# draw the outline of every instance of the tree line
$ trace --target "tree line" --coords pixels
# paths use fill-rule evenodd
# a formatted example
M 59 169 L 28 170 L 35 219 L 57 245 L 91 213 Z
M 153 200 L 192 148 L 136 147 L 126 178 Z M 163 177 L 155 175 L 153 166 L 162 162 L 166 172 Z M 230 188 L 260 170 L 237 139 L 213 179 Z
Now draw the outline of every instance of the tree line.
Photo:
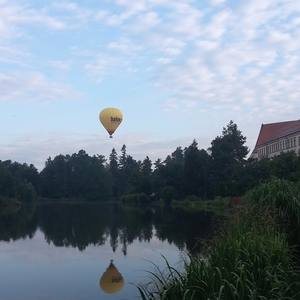
M 230 121 L 223 129 L 221 134 L 211 141 L 211 146 L 207 149 L 199 149 L 196 139 L 187 148 L 177 147 L 174 152 L 167 156 L 164 160 L 158 159 L 152 162 L 148 156 L 143 160 L 136 160 L 127 152 L 124 144 L 119 154 L 113 148 L 107 160 L 103 155 L 89 155 L 83 150 L 71 155 L 59 155 L 46 161 L 44 169 L 40 172 L 32 165 L 24 164 L 8 161 L 0 161 L 0 198 L 17 199 L 24 202 L 32 201 L 36 199 L 80 199 L 84 201 L 97 201 L 120 200 L 127 202 L 143 203 L 158 199 L 162 199 L 168 203 L 172 200 L 193 199 L 212 199 L 216 197 L 235 196 L 243 195 L 246 191 L 259 183 L 274 177 L 296 181 L 300 174 L 300 159 L 292 152 L 283 154 L 271 160 L 266 159 L 259 161 L 247 159 L 249 150 L 246 144 L 246 138 L 234 122 Z

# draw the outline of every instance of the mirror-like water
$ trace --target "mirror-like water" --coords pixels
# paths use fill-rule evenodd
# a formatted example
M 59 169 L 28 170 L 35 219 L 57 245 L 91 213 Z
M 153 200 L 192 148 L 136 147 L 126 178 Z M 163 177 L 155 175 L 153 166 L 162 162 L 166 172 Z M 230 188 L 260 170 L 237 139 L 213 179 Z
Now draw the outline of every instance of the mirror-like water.
M 153 271 L 154 267 L 151 262 L 161 267 L 165 266 L 162 255 L 166 257 L 172 265 L 179 266 L 185 253 L 201 251 L 198 241 L 210 238 L 215 227 L 217 219 L 213 214 L 176 210 L 155 208 L 133 208 L 110 205 L 86 204 L 51 204 L 34 207 L 23 207 L 16 213 L 4 214 L 0 215 L 0 300 L 37 300 L 130 299 L 138 298 L 136 284 L 144 283 L 150 280 L 146 271 Z

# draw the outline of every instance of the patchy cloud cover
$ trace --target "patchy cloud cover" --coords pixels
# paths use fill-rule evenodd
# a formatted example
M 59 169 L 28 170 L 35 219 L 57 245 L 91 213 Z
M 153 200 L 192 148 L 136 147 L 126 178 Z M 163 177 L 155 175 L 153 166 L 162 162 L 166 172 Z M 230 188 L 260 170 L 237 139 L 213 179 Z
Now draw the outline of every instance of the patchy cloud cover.
M 30 125 L 21 129 L 14 125 L 9 126 L 9 114 L 20 115 L 24 107 L 15 108 L 20 103 L 28 103 L 28 117 L 33 119 L 38 112 L 44 120 L 43 131 L 50 136 L 54 126 L 61 126 L 62 131 L 73 132 L 79 131 L 84 135 L 97 134 L 96 122 L 92 122 L 93 112 L 106 105 L 122 106 L 130 117 L 124 131 L 128 143 L 133 142 L 129 137 L 150 132 L 153 141 L 185 139 L 194 136 L 200 137 L 200 145 L 206 146 L 207 135 L 213 137 L 220 132 L 226 118 L 233 119 L 239 123 L 253 146 L 260 123 L 299 118 L 300 82 L 300 2 L 293 0 L 254 0 L 244 1 L 222 0 L 161 0 L 53 1 L 41 2 L 26 0 L 0 0 L 0 108 L 5 117 L 1 119 L 2 131 L 19 139 L 32 133 Z M 138 131 L 132 119 L 134 115 L 140 115 L 146 110 L 147 117 L 139 118 Z M 80 103 L 70 107 L 70 101 L 79 99 Z M 77 122 L 69 122 L 71 113 Z M 44 102 L 53 102 L 45 109 Z M 177 120 L 170 125 L 165 120 Z M 26 157 L 39 156 L 31 152 Z M 16 142 L 17 147 L 22 148 L 22 144 Z M 87 148 L 94 142 L 86 142 Z M 155 124 L 150 122 L 156 118 Z

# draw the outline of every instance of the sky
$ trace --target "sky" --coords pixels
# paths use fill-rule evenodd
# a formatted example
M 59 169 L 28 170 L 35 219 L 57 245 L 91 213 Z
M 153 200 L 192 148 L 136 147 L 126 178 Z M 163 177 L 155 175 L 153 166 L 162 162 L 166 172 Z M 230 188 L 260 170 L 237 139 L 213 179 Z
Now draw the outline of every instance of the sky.
M 247 137 L 247 145 L 253 149 L 261 124 L 266 123 L 300 119 L 300 1 L 293 0 L 83 0 L 79 1 L 49 0 L 0 0 L 0 160 L 10 159 L 35 164 L 40 170 L 49 156 L 76 152 L 84 148 L 88 153 L 108 155 L 113 146 L 119 151 L 123 143 L 127 145 L 128 152 L 139 160 L 148 155 L 151 159 L 164 158 L 178 146 L 188 146 L 195 137 L 200 148 L 208 148 L 212 139 L 221 134 L 222 128 L 232 119 Z M 112 140 L 99 124 L 99 111 L 106 107 L 119 107 L 123 112 L 125 119 Z

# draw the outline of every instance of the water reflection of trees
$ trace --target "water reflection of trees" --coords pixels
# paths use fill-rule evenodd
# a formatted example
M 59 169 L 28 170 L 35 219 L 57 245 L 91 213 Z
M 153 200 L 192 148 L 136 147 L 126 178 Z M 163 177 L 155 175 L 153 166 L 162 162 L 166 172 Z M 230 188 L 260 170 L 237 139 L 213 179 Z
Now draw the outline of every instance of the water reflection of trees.
M 27 237 L 32 238 L 37 229 L 37 225 L 36 210 L 34 206 L 25 206 L 13 213 L 4 213 L 0 215 L 0 241 L 12 241 Z
M 83 250 L 90 245 L 102 245 L 108 240 L 114 252 L 119 247 L 126 256 L 128 246 L 136 240 L 149 242 L 155 233 L 158 240 L 167 241 L 173 243 L 181 249 L 187 248 L 190 251 L 196 251 L 200 250 L 196 247 L 198 239 L 206 239 L 210 237 L 212 233 L 216 219 L 212 214 L 195 212 L 189 212 L 178 209 L 174 210 L 157 208 L 144 208 L 115 206 L 111 205 L 82 204 L 72 205 L 53 204 L 49 205 L 41 205 L 36 208 L 24 207 L 16 214 L 0 216 L 0 240 L 8 241 L 26 237 L 32 238 L 38 227 L 44 233 L 45 239 L 49 244 L 52 243 L 56 246 L 77 248 Z

